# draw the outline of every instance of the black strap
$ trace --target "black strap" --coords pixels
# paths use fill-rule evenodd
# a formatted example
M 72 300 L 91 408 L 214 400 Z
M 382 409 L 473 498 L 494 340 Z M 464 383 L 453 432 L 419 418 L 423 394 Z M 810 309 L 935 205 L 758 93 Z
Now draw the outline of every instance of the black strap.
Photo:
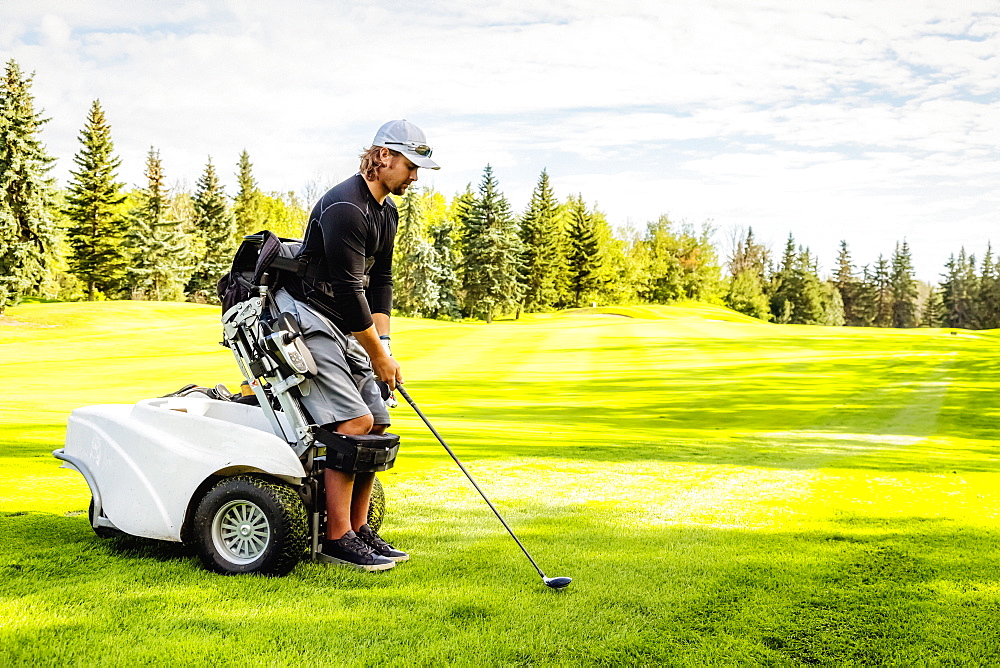
M 289 272 L 301 278 L 317 279 L 320 275 L 320 268 L 317 262 L 310 262 L 304 258 L 292 259 L 278 256 L 274 258 L 269 264 L 269 268 L 274 268 L 283 271 Z

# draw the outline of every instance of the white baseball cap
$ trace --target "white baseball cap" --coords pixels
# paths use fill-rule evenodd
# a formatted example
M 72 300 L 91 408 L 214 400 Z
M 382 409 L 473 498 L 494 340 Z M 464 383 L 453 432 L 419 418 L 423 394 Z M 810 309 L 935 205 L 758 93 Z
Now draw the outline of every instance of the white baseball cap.
M 441 169 L 431 158 L 432 150 L 427 144 L 425 135 L 417 126 L 404 119 L 390 121 L 382 125 L 377 132 L 371 146 L 378 146 L 387 148 L 403 154 L 416 166 L 429 169 Z

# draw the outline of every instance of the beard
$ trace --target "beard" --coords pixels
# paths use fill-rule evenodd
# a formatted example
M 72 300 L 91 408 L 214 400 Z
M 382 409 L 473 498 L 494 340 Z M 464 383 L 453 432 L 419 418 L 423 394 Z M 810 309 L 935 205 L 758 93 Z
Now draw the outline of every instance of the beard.
M 403 196 L 406 190 L 410 184 L 409 182 L 405 182 L 389 190 L 394 195 L 399 196 Z

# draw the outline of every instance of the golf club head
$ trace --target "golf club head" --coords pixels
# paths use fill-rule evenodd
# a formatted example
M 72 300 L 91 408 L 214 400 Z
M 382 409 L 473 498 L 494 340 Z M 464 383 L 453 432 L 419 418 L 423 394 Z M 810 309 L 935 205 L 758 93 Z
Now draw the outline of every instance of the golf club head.
M 565 577 L 554 577 L 556 578 L 543 577 L 543 581 L 545 585 L 553 589 L 560 590 L 566 588 L 571 582 L 573 578 Z

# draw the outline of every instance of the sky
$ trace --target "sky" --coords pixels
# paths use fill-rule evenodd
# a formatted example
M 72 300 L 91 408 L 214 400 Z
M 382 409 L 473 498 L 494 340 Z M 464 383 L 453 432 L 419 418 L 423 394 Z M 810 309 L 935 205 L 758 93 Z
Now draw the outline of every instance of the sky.
M 723 256 L 734 234 L 749 228 L 779 256 L 790 233 L 819 258 L 822 273 L 833 270 L 841 240 L 846 240 L 856 266 L 871 264 L 906 239 L 920 280 L 937 282 L 949 257 L 963 248 L 981 258 L 989 242 L 1000 245 L 1000 4 L 994 0 L 575 0 L 438 0 L 399 2 L 320 0 L 171 0 L 0 0 L 0 57 L 34 73 L 33 94 L 48 119 L 41 137 L 57 162 L 52 174 L 65 185 L 91 103 L 98 98 L 108 117 L 126 185 L 142 186 L 145 155 L 154 146 L 174 187 L 193 187 L 210 156 L 232 195 L 239 153 L 247 149 L 262 190 L 304 192 L 339 182 L 357 171 L 357 156 L 384 121 L 404 117 L 424 129 L 441 171 L 421 171 L 420 182 L 450 196 L 478 184 L 488 163 L 515 211 L 524 211 L 542 169 L 546 169 L 560 198 L 579 193 L 615 226 L 639 228 L 665 214 L 675 223 L 711 224 Z

